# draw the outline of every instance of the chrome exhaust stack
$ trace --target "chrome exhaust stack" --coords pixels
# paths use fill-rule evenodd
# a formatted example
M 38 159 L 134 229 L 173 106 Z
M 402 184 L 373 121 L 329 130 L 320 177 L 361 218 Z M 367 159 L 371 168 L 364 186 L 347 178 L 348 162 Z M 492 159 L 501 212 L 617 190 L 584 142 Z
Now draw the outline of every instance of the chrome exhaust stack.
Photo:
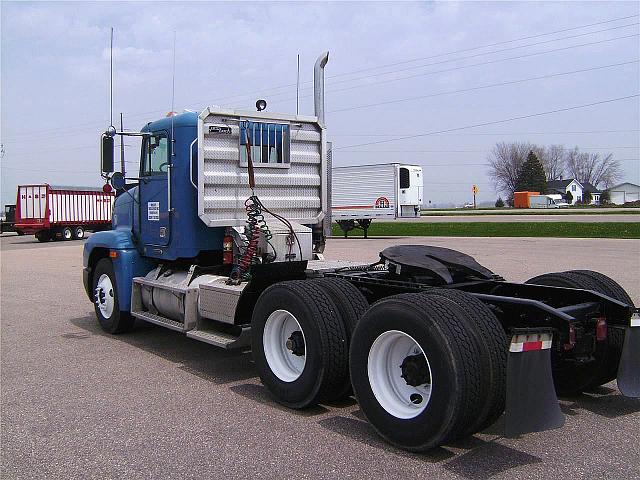
M 328 50 L 319 56 L 315 64 L 314 71 L 314 105 L 315 115 L 318 119 L 319 123 L 324 127 L 325 120 L 324 115 L 324 68 L 328 61 L 329 54 Z

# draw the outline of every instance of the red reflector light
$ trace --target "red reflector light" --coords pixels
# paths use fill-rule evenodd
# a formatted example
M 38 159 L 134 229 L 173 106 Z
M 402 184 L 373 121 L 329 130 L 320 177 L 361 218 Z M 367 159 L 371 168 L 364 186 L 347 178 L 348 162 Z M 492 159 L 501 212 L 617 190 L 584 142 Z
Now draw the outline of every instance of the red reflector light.
M 605 316 L 597 319 L 596 328 L 596 337 L 597 341 L 602 341 L 606 339 L 607 337 L 607 325 Z
M 109 257 L 112 258 L 117 258 L 118 256 L 118 255 L 117 251 L 111 250 L 109 253 Z
M 104 193 L 108 194 L 112 192 L 112 188 L 110 184 L 106 183 L 102 188 L 103 192 Z
M 541 334 L 521 334 L 513 336 L 510 345 L 509 351 L 513 353 L 542 350 L 550 349 L 552 345 L 552 335 L 549 333 L 543 333 Z
M 233 263 L 233 237 L 229 235 L 225 235 L 223 239 L 223 264 L 228 265 Z
M 523 351 L 530 351 L 539 350 L 543 349 L 543 342 L 541 341 L 535 341 L 533 342 L 527 342 L 523 343 Z
M 575 347 L 576 343 L 576 333 L 575 329 L 573 325 L 570 325 L 569 330 L 569 342 L 564 344 L 564 348 L 565 350 L 569 350 Z

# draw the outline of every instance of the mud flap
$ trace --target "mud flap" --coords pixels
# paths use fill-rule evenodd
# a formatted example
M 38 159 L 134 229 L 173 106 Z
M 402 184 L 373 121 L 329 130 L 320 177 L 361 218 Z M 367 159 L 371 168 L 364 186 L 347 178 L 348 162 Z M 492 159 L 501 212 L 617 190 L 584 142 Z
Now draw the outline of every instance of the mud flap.
M 619 389 L 623 395 L 629 397 L 640 398 L 640 312 L 635 312 L 632 316 L 630 322 L 630 326 L 626 327 L 624 343 L 619 365 L 617 376 L 617 384 Z
M 514 437 L 525 433 L 541 431 L 559 428 L 564 424 L 565 417 L 560 409 L 553 382 L 551 366 L 551 352 L 552 336 L 551 332 L 522 333 L 515 331 L 510 344 L 507 368 L 507 381 L 505 415 L 505 437 Z

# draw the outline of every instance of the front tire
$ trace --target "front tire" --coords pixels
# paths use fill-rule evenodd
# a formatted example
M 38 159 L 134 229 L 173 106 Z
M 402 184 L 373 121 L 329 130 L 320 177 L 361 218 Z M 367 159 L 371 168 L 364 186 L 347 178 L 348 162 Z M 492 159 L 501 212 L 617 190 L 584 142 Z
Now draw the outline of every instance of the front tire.
M 321 402 L 335 400 L 342 393 L 348 374 L 347 339 L 342 319 L 333 300 L 320 286 L 308 281 L 288 281 L 274 284 L 261 294 L 255 306 L 252 318 L 252 352 L 261 380 L 278 402 L 291 408 L 300 409 L 315 405 Z
M 93 273 L 92 288 L 94 299 L 94 307 L 97 318 L 103 330 L 112 334 L 123 333 L 131 330 L 134 323 L 134 318 L 127 312 L 120 311 L 115 274 L 112 261 L 110 259 L 104 258 L 97 263 Z
M 49 231 L 43 230 L 36 233 L 35 236 L 38 241 L 42 243 L 49 242 L 51 239 L 51 235 Z

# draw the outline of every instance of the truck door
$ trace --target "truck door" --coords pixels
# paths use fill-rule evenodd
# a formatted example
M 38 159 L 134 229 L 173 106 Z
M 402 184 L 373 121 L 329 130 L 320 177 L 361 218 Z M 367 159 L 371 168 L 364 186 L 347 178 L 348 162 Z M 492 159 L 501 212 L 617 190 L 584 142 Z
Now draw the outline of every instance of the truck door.
M 140 234 L 143 245 L 152 246 L 168 246 L 171 232 L 171 215 L 169 211 L 169 178 L 170 158 L 168 134 L 163 130 L 144 137 L 142 144 L 141 166 L 139 190 L 140 194 Z

